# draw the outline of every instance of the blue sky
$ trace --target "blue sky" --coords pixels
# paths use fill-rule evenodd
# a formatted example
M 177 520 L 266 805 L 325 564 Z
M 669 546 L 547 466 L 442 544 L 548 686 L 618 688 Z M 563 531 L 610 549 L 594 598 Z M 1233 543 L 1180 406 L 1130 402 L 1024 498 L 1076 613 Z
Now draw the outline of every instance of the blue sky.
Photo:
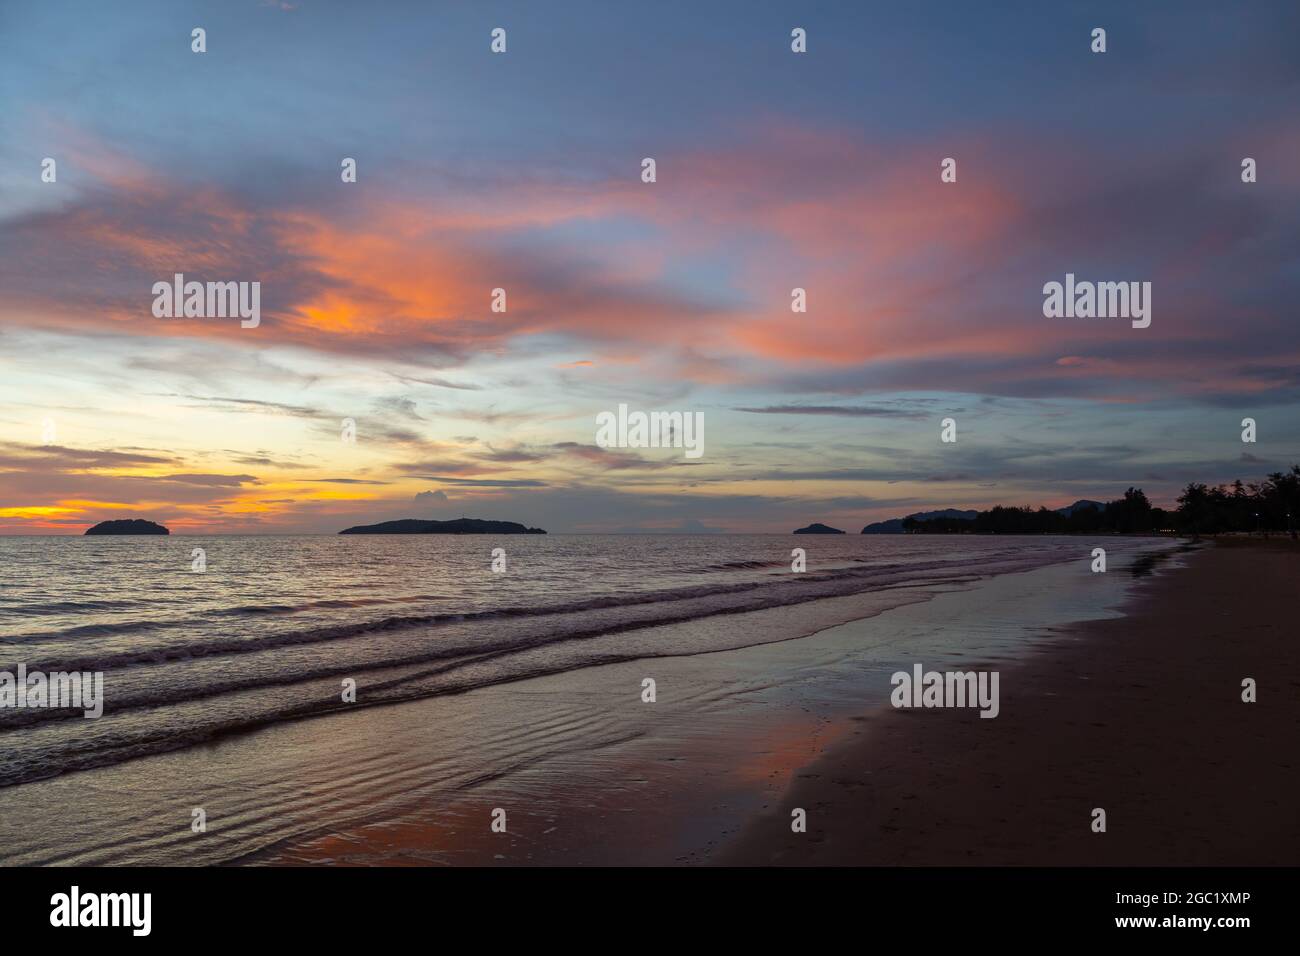
M 1052 503 L 1116 495 L 1133 483 L 1167 504 L 1185 482 L 1257 477 L 1297 459 L 1300 264 L 1300 13 L 1294 4 L 917 4 L 885 9 L 850 3 L 248 3 L 7 3 L 0 10 L 0 533 L 74 533 L 98 519 L 139 514 L 194 531 L 330 531 L 365 518 L 475 514 L 569 530 L 784 530 L 816 520 L 848 527 L 926 507 Z M 660 451 L 594 446 L 594 416 L 619 404 L 706 414 L 706 455 L 697 463 Z M 217 320 L 154 319 L 150 285 L 178 271 L 200 280 L 261 282 L 264 316 L 256 330 Z M 1083 279 L 1152 282 L 1153 324 L 1044 318 L 1041 286 L 1070 272 Z M 807 288 L 809 312 L 790 313 L 791 288 Z M 940 420 L 958 421 L 958 443 L 938 443 Z M 1240 442 L 1242 417 L 1259 421 L 1259 442 Z M 509 290 L 507 314 L 487 308 L 494 287 Z M 358 160 L 358 183 L 340 182 L 341 158 Z M 358 422 L 357 444 L 339 442 L 339 421 Z M 507 29 L 507 53 L 489 52 L 492 28 Z M 792 28 L 807 29 L 808 53 L 790 52 Z M 957 158 L 957 182 L 940 182 L 942 158 Z M 658 182 L 639 181 L 644 156 L 657 160 Z M 1095 26 L 1107 29 L 1107 53 L 1088 49 Z M 190 51 L 193 27 L 207 30 L 207 53 Z M 43 158 L 57 159 L 58 182 L 41 182 Z M 1240 162 L 1255 158 L 1259 181 L 1242 183 Z

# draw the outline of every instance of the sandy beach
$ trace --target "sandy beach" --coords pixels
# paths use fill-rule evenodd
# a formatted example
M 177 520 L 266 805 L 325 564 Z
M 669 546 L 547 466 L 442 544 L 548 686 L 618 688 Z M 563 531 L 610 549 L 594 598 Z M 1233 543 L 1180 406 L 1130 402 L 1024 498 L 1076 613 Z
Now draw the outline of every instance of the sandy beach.
M 1288 541 L 1246 542 L 1125 552 L 1113 541 L 1111 573 L 1089 572 L 1087 539 L 1062 539 L 1080 558 L 986 578 L 934 578 L 797 604 L 717 614 L 640 629 L 630 639 L 649 656 L 557 670 L 453 693 L 274 724 L 187 747 L 0 790 L 0 830 L 14 862 L 33 864 L 472 865 L 799 865 L 1284 863 L 1294 854 L 1298 833 L 1294 817 L 1297 656 L 1284 622 L 1300 555 Z M 1000 713 L 982 720 L 974 709 L 895 710 L 890 706 L 891 674 L 919 663 L 938 670 L 999 672 Z M 1258 681 L 1258 704 L 1240 701 L 1244 677 Z M 208 831 L 195 835 L 189 821 L 196 806 L 207 812 Z M 807 811 L 807 833 L 790 832 L 793 808 Z M 1107 833 L 1090 832 L 1095 807 L 1107 811 Z M 646 677 L 658 683 L 655 703 L 641 697 Z M 490 828 L 497 809 L 509 815 L 505 833 Z M 582 641 L 582 647 L 630 638 L 616 634 Z
M 696 880 L 761 883 L 752 934 L 811 910 L 858 918 L 869 941 L 936 947 L 1136 935 L 1162 939 L 1287 928 L 1300 850 L 1300 137 L 1300 0 L 1010 3 L 709 2 L 350 3 L 326 0 L 0 0 L 0 875 L 11 940 L 295 945 L 340 945 L 339 917 L 382 946 L 402 945 L 436 913 L 529 931 L 563 918 L 626 935 L 636 906 L 677 911 Z M 630 869 L 665 885 L 642 899 L 621 884 Z
M 1019 666 L 1003 673 L 1001 715 L 990 721 L 964 710 L 882 711 L 866 716 L 861 729 L 799 774 L 778 808 L 752 824 L 713 861 L 733 865 L 1287 865 L 1300 852 L 1300 816 L 1294 811 L 1300 778 L 1295 742 L 1300 734 L 1300 654 L 1292 621 L 1300 552 L 1294 543 L 1278 537 L 1271 542 L 1223 540 L 1187 557 L 1184 569 L 1146 582 L 1119 618 L 1073 625 Z M 788 808 L 807 809 L 807 833 L 791 833 Z M 1099 806 L 1107 811 L 1107 832 L 1091 832 L 1091 812 Z M 1258 703 L 1242 702 L 1242 679 L 1258 682 Z
M 1299 719 L 1295 646 L 1280 625 L 1300 557 L 1290 542 L 1223 542 L 1184 552 L 1149 576 L 1124 577 L 1122 600 L 1107 608 L 1101 591 L 1092 621 L 1047 624 L 1048 607 L 1078 619 L 1081 606 L 1065 608 L 1067 568 L 1013 575 L 778 646 L 702 657 L 690 665 L 706 681 L 730 670 L 756 682 L 761 674 L 789 673 L 803 658 L 805 696 L 791 704 L 788 692 L 767 698 L 759 709 L 721 721 L 713 716 L 570 765 L 497 780 L 443 809 L 292 842 L 247 862 L 379 864 L 457 862 L 488 864 L 954 865 L 1143 865 L 1284 863 L 1293 857 L 1300 831 L 1291 809 L 1300 779 L 1291 746 Z M 882 638 L 909 648 L 928 665 L 1001 671 L 1001 715 L 981 720 L 975 710 L 900 711 L 889 707 L 879 674 L 850 665 L 862 647 Z M 492 803 L 529 809 L 512 819 L 510 834 L 494 837 L 479 820 Z M 1032 636 L 991 644 L 986 635 L 1012 636 L 1012 605 L 1038 622 Z M 1243 677 L 1259 682 L 1259 703 L 1241 702 Z M 790 832 L 791 809 L 807 810 L 807 833 Z M 1106 833 L 1089 829 L 1096 806 L 1108 812 Z M 612 682 L 619 668 L 601 668 Z

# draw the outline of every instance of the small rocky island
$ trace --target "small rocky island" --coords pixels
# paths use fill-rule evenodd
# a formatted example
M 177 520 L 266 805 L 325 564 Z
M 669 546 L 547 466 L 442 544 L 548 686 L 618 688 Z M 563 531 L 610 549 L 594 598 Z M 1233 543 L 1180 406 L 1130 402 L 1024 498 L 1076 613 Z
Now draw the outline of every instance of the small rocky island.
M 355 526 L 344 530 L 339 534 L 546 534 L 543 529 L 527 527 L 517 522 L 462 518 L 447 521 L 412 519 L 393 520 L 372 525 Z
M 151 521 L 140 519 L 117 519 L 102 522 L 86 530 L 84 535 L 170 535 L 169 529 Z
M 794 530 L 793 534 L 844 534 L 845 532 L 839 529 L 835 529 L 820 523 L 813 523 L 806 527 Z

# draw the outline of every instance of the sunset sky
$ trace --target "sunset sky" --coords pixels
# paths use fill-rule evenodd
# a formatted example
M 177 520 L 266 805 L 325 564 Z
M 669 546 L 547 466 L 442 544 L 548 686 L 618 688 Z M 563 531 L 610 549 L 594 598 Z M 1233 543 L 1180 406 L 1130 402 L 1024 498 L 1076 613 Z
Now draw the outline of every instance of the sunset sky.
M 1047 504 L 1117 496 L 1133 484 L 1167 506 L 1185 482 L 1256 478 L 1300 459 L 1300 9 L 1295 3 L 906 4 L 524 0 L 509 3 L 93 2 L 0 2 L 0 534 L 74 534 L 107 517 L 149 517 L 179 533 L 324 532 L 395 517 L 511 519 L 557 531 L 787 531 L 815 520 L 856 532 L 866 522 L 936 507 Z M 618 407 L 704 412 L 704 454 L 596 447 L 595 416 Z M 188 279 L 262 283 L 261 326 L 221 318 L 155 319 L 151 286 L 180 272 Z M 1079 279 L 1152 282 L 1152 323 L 1043 317 L 1043 284 Z M 791 288 L 807 288 L 808 314 L 790 312 Z M 1108 29 L 1108 53 L 1090 53 L 1090 30 Z M 808 53 L 790 52 L 791 28 L 808 30 Z M 943 417 L 957 420 L 957 444 L 938 441 Z M 507 53 L 489 52 L 492 28 L 507 29 Z M 1258 421 L 1259 442 L 1242 444 L 1240 420 Z M 342 158 L 357 159 L 358 183 L 340 181 Z M 641 158 L 656 158 L 658 182 L 641 182 Z M 1242 158 L 1258 161 L 1258 183 L 1241 182 Z M 207 53 L 190 52 L 192 28 L 207 30 Z M 939 181 L 944 157 L 957 159 L 957 183 Z M 490 311 L 494 287 L 507 290 L 508 312 Z M 43 158 L 57 160 L 57 183 L 41 182 Z M 340 439 L 344 418 L 356 420 L 356 444 Z

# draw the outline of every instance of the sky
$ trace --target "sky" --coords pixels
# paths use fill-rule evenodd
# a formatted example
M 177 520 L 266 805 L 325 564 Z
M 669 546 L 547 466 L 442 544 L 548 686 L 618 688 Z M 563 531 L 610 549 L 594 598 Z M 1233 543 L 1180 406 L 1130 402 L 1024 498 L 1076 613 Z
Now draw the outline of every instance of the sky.
M 1258 478 L 1300 460 L 1300 11 L 1296 3 L 1094 3 L 576 2 L 83 2 L 0 0 L 0 534 L 76 534 L 106 518 L 147 517 L 181 533 L 323 533 L 390 518 L 496 517 L 560 532 L 784 532 L 816 520 L 854 532 L 867 522 L 934 508 L 1064 504 L 1139 487 L 1168 507 L 1186 482 Z M 1151 323 L 1043 316 L 1044 285 L 1070 273 L 1082 280 L 1151 282 Z M 188 280 L 260 282 L 261 320 L 155 317 L 153 285 L 179 272 Z M 596 416 L 619 407 L 703 414 L 704 453 L 597 445 Z M 791 312 L 793 288 L 806 289 L 807 312 Z M 1106 53 L 1091 52 L 1093 28 L 1106 29 Z M 1257 421 L 1257 442 L 1241 441 L 1244 417 Z M 806 30 L 807 53 L 791 51 L 793 29 Z M 206 53 L 191 51 L 193 28 L 206 30 Z M 1242 182 L 1243 158 L 1256 160 L 1257 182 Z M 342 181 L 342 159 L 356 160 L 357 182 Z M 941 181 L 943 159 L 956 159 L 956 182 Z M 943 419 L 956 422 L 956 442 L 940 441 Z M 656 181 L 642 182 L 643 158 L 656 160 Z M 496 27 L 506 30 L 506 52 L 490 50 Z M 495 288 L 506 290 L 506 312 L 491 310 Z

